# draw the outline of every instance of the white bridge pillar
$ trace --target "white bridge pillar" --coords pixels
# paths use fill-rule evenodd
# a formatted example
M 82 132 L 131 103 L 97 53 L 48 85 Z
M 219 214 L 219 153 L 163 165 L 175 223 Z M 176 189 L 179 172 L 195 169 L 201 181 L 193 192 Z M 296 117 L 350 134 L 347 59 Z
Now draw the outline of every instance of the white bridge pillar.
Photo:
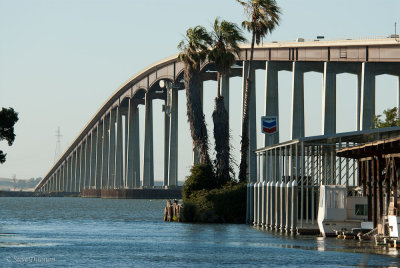
M 397 78 L 397 105 L 398 113 L 400 113 L 400 75 L 398 75 Z
M 164 108 L 164 159 L 164 176 L 163 185 L 166 186 L 168 185 L 169 163 L 169 158 L 170 138 L 170 112 L 169 99 L 170 98 L 169 94 L 169 90 L 167 87 L 167 97 L 165 101 Z
M 143 186 L 154 186 L 154 175 L 153 152 L 153 123 L 152 104 L 152 100 L 149 95 L 149 93 L 146 93 L 145 100 L 145 119 L 144 142 L 144 153 L 143 182 Z
M 81 144 L 81 149 L 80 166 L 80 191 L 81 193 L 84 188 L 85 184 L 85 155 L 86 141 L 84 140 Z
M 77 186 L 76 182 L 77 180 L 77 176 L 76 169 L 77 171 L 76 160 L 77 156 L 76 151 L 76 147 L 72 154 L 72 171 L 71 171 L 73 179 L 72 180 L 72 184 L 71 191 L 73 192 L 77 192 Z
M 373 125 L 373 119 L 375 115 L 375 78 L 374 67 L 371 63 L 366 62 L 362 63 L 361 86 L 361 115 L 360 119 L 361 123 L 361 130 L 366 130 L 370 129 Z
M 171 92 L 171 102 L 170 121 L 169 132 L 170 130 L 169 139 L 169 164 L 168 173 L 169 171 L 168 178 L 168 186 L 178 186 L 178 88 L 173 86 L 172 85 Z
M 97 131 L 96 148 L 96 156 L 95 175 L 95 189 L 101 189 L 102 184 L 101 181 L 102 159 L 102 155 L 103 151 L 102 152 L 103 139 L 104 131 L 103 133 L 103 128 L 102 124 L 104 123 L 99 122 L 96 127 Z
M 122 115 L 121 108 L 117 105 L 116 112 L 116 132 L 115 153 L 115 157 L 114 162 L 115 160 L 114 183 L 114 188 L 117 189 L 123 188 L 123 158 L 122 129 Z
M 229 92 L 229 76 L 227 75 L 222 75 L 221 80 L 221 95 L 224 99 L 224 104 L 225 108 L 229 116 Z
M 276 62 L 267 61 L 266 64 L 265 98 L 265 116 L 279 116 L 279 112 L 278 81 L 278 70 Z M 279 143 L 279 133 L 276 133 L 272 135 L 265 135 L 264 146 L 267 146 Z
M 108 132 L 109 126 L 109 118 L 106 116 L 104 116 L 103 121 L 102 130 L 103 134 L 102 149 L 102 157 L 101 161 L 102 161 L 101 167 L 102 165 L 101 174 L 101 189 L 105 189 L 108 188 L 108 164 L 109 144 L 109 130 Z
M 257 142 L 256 123 L 258 122 L 256 116 L 256 83 L 255 70 L 253 69 L 251 76 L 252 77 L 251 92 L 251 96 L 249 106 L 249 144 L 248 167 L 248 181 L 253 182 L 257 182 L 257 157 L 254 152 L 257 148 Z M 244 107 L 244 97 L 246 86 L 246 81 L 248 72 L 249 62 L 247 61 L 243 61 L 243 70 L 242 79 L 243 77 L 242 86 L 242 117 L 243 119 Z
M 127 160 L 126 168 L 127 166 L 126 179 L 128 188 L 136 188 L 140 186 L 140 157 L 139 134 L 139 113 L 137 105 L 134 103 L 134 99 L 129 99 L 128 118 L 127 148 L 127 157 L 126 162 Z
M 110 112 L 109 127 L 110 134 L 109 132 L 109 143 L 108 164 L 108 188 L 114 188 L 115 186 L 115 176 L 114 172 L 115 168 L 115 125 L 116 117 L 115 110 L 111 108 Z
M 336 73 L 334 68 L 330 62 L 325 62 L 324 65 L 323 86 L 322 99 L 323 99 L 322 104 L 322 117 L 323 135 L 336 134 Z
M 92 133 L 88 134 L 86 140 L 85 159 L 85 182 L 84 187 L 85 189 L 89 189 L 90 187 L 90 172 L 91 164 L 90 166 L 91 143 L 91 134 Z
M 89 189 L 95 188 L 96 185 L 95 180 L 96 159 L 96 154 L 97 144 L 96 146 L 97 138 L 97 130 L 92 129 L 91 133 L 90 152 L 90 174 Z
M 303 63 L 297 62 L 293 62 L 292 77 L 292 105 L 291 128 L 291 139 L 295 139 L 297 138 L 304 137 L 305 133 L 304 112 L 304 71 L 302 68 Z

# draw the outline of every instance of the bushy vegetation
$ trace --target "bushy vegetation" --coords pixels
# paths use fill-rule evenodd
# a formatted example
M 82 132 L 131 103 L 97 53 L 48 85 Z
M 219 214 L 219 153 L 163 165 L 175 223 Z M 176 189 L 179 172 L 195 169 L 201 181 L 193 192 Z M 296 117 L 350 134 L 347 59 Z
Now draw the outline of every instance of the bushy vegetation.
M 201 164 L 197 164 L 191 168 L 191 175 L 187 177 L 182 189 L 182 195 L 184 201 L 190 199 L 191 195 L 195 192 L 201 190 L 208 190 L 213 189 L 217 187 L 217 185 L 211 165 Z
M 209 166 L 202 164 L 197 164 L 191 170 L 191 174 L 187 179 L 183 187 L 183 221 L 188 222 L 226 223 L 245 223 L 246 197 L 246 183 L 239 183 L 231 181 L 223 185 L 217 185 L 213 172 Z
M 389 127 L 400 126 L 400 121 L 398 109 L 399 108 L 395 107 L 393 108 L 384 110 L 383 113 L 385 116 L 385 120 L 383 120 L 381 119 L 382 115 L 378 115 L 374 117 L 374 124 L 373 128 L 382 128 Z

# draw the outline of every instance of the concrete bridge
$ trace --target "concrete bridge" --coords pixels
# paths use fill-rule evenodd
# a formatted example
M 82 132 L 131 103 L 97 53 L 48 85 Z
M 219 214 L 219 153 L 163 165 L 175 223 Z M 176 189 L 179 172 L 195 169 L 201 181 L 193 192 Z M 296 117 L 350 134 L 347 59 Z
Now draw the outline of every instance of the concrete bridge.
M 183 63 L 177 61 L 177 56 L 175 55 L 150 66 L 131 78 L 115 91 L 112 95 L 100 108 L 69 147 L 52 167 L 34 190 L 44 192 L 80 192 L 84 189 L 116 189 L 146 187 L 154 187 L 153 120 L 152 100 L 157 99 L 165 100 L 164 135 L 164 186 L 177 186 L 178 178 L 178 116 L 187 116 L 178 112 L 178 91 L 184 89 L 183 80 Z M 265 97 L 265 115 L 279 115 L 278 98 L 278 71 L 292 71 L 291 138 L 296 139 L 305 136 L 304 95 L 304 73 L 312 71 L 323 73 L 323 89 L 322 117 L 323 135 L 336 134 L 336 75 L 342 73 L 356 74 L 358 79 L 357 94 L 357 130 L 366 130 L 372 126 L 375 113 L 375 75 L 386 74 L 397 76 L 400 85 L 400 42 L 394 38 L 382 39 L 326 41 L 318 40 L 307 42 L 299 39 L 295 42 L 269 43 L 255 49 L 255 69 L 264 69 L 266 74 Z M 256 125 L 259 121 L 256 117 L 256 106 L 255 83 L 253 83 L 250 113 L 250 138 L 249 181 L 257 181 L 256 130 Z M 243 89 L 246 77 L 250 52 L 250 46 L 242 46 L 240 55 L 229 76 L 239 76 L 243 78 Z M 215 65 L 206 63 L 202 67 L 203 81 L 216 80 Z M 222 78 L 221 92 L 225 99 L 225 105 L 229 113 L 229 94 L 241 94 L 229 91 L 229 77 Z M 144 126 L 139 126 L 139 116 L 138 105 L 145 105 Z M 265 137 L 265 145 L 279 144 L 279 135 Z M 144 154 L 140 155 L 139 132 L 144 130 Z M 193 162 L 197 163 L 197 157 L 194 149 Z M 143 156 L 143 167 L 139 165 Z M 400 107 L 400 93 L 397 102 Z

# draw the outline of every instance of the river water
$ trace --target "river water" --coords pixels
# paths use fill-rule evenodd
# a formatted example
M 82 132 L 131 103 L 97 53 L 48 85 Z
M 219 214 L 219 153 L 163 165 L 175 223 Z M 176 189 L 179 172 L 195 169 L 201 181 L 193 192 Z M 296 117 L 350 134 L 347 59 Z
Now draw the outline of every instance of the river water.
M 369 243 L 341 240 L 333 238 L 327 239 L 311 236 L 295 237 L 258 229 L 247 225 L 219 224 L 200 224 L 166 223 L 162 221 L 163 208 L 165 204 L 165 200 L 126 200 L 67 198 L 24 198 L 0 197 L 0 267 L 116 267 L 274 267 L 278 266 L 291 267 L 340 267 L 357 266 L 365 264 L 372 266 L 400 266 L 398 251 L 394 249 L 376 249 Z

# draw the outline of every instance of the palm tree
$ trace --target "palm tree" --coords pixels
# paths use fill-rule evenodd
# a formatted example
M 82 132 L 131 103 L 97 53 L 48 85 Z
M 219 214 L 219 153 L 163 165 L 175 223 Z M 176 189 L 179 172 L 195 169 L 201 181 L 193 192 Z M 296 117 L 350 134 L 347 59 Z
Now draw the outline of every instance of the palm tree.
M 279 21 L 281 12 L 275 0 L 245 0 L 247 1 L 236 0 L 243 5 L 249 21 L 242 21 L 242 27 L 248 30 L 252 35 L 250 59 L 244 95 L 244 110 L 242 118 L 242 129 L 241 152 L 241 159 L 239 171 L 239 181 L 246 181 L 247 173 L 247 160 L 249 148 L 249 139 L 248 135 L 249 127 L 249 110 L 251 91 L 252 77 L 251 77 L 253 66 L 253 55 L 255 42 L 258 45 L 265 36 L 274 30 L 275 26 L 279 25 Z
M 215 63 L 215 66 L 218 73 L 217 76 L 218 92 L 215 101 L 215 105 L 213 115 L 215 145 L 216 157 L 215 163 L 216 169 L 216 175 L 220 183 L 223 184 L 230 180 L 230 173 L 232 170 L 230 163 L 231 158 L 230 153 L 230 142 L 229 119 L 229 114 L 226 110 L 224 103 L 224 99 L 221 95 L 221 81 L 223 76 L 229 75 L 231 66 L 236 62 L 235 55 L 239 56 L 240 49 L 238 43 L 246 40 L 242 34 L 240 29 L 236 24 L 223 20 L 220 22 L 217 17 L 214 22 L 213 29 L 210 34 L 212 39 L 212 45 L 208 57 L 209 61 Z
M 187 105 L 187 112 L 188 120 L 194 145 L 197 149 L 199 153 L 199 162 L 211 166 L 212 164 L 209 156 L 208 145 L 208 137 L 206 124 L 201 101 L 201 75 L 200 71 L 201 63 L 206 60 L 208 52 L 208 48 L 211 43 L 211 38 L 204 27 L 200 26 L 196 26 L 187 30 L 185 39 L 179 43 L 178 48 L 182 51 L 179 55 L 179 60 L 183 62 L 185 66 L 184 71 L 184 82 L 186 91 Z

